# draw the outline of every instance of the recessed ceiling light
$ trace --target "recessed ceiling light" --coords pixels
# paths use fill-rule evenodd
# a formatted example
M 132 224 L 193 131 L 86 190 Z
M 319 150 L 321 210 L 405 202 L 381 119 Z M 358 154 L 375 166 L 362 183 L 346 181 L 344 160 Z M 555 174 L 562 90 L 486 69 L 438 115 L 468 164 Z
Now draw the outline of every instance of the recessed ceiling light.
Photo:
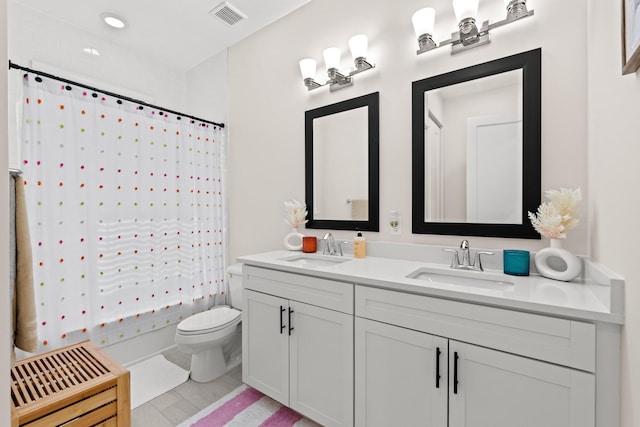
M 112 27 L 117 29 L 121 29 L 126 27 L 126 22 L 121 18 L 113 14 L 109 13 L 106 13 L 101 15 L 101 16 L 106 24 Z
M 86 47 L 81 50 L 85 53 L 88 54 L 95 56 L 99 56 L 100 54 L 100 53 L 97 49 L 90 47 Z

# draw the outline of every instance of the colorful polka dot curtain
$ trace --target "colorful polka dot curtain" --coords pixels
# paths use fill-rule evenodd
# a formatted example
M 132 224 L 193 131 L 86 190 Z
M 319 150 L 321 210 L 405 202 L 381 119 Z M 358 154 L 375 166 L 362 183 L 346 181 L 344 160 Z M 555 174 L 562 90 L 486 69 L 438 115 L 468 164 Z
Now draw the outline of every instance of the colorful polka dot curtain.
M 176 323 L 192 314 L 224 302 L 224 273 L 225 225 L 222 162 L 225 143 L 224 128 L 120 99 L 28 73 L 23 80 L 21 154 L 33 254 L 40 351 L 45 351 L 85 339 L 107 345 Z

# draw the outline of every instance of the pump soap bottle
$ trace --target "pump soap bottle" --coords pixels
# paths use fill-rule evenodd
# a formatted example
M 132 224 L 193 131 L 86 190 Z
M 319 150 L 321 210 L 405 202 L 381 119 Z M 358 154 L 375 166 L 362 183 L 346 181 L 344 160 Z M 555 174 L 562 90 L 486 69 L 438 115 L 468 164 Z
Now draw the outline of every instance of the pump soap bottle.
M 354 245 L 353 243 L 354 251 L 354 257 L 357 258 L 364 258 L 366 255 L 366 242 L 365 238 L 360 231 L 359 231 L 354 239 Z

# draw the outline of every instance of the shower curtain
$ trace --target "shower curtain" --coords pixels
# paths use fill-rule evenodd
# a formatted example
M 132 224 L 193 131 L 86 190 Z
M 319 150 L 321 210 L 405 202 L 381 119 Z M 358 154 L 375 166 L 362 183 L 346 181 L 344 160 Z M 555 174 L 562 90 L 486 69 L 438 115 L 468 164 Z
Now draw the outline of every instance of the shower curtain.
M 40 350 L 45 351 L 85 339 L 91 339 L 99 345 L 107 345 L 175 323 L 192 314 L 224 301 L 224 237 L 225 223 L 222 170 L 225 135 L 221 127 L 32 74 L 26 73 L 23 80 L 23 98 L 21 154 L 32 246 Z

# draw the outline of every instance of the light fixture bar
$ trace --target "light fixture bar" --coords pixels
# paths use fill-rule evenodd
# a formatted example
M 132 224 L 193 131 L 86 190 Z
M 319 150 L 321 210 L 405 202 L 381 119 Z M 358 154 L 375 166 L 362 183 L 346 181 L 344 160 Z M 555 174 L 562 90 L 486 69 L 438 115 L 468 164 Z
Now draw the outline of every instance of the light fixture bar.
M 533 11 L 529 12 L 526 5 L 526 0 L 505 0 L 505 5 L 507 9 L 507 16 L 506 20 L 510 22 L 518 19 L 533 15 Z
M 328 85 L 330 93 L 346 87 L 352 86 L 354 81 L 353 76 L 373 68 L 375 68 L 375 64 L 368 61 L 366 57 L 368 41 L 366 36 L 360 34 L 349 39 L 349 45 L 354 61 L 355 69 L 346 74 L 342 73 L 339 69 L 341 51 L 337 48 L 328 48 L 323 51 L 323 55 L 327 69 L 328 80 L 324 83 L 319 83 L 315 80 L 316 68 L 316 62 L 311 59 L 304 59 L 300 61 L 300 67 L 304 83 L 308 91 L 311 91 Z
M 351 72 L 350 72 L 349 76 L 352 76 L 359 73 L 363 72 L 372 68 L 375 68 L 375 65 L 367 61 L 365 57 L 357 57 L 354 62 L 356 67 L 356 69 Z
M 534 15 L 534 10 L 527 10 L 526 3 L 524 0 L 512 0 L 507 8 L 507 16 L 504 20 L 496 22 L 490 25 L 489 30 L 494 29 L 516 21 L 524 18 L 529 17 Z
M 333 92 L 342 88 L 347 87 L 353 85 L 353 81 L 350 74 L 346 76 L 339 72 L 338 68 L 329 68 L 327 72 L 329 79 L 326 84 L 329 84 L 329 88 L 331 92 Z
M 487 44 L 491 42 L 489 29 L 490 30 L 489 22 L 485 21 L 480 29 L 477 29 L 474 22 L 473 28 L 470 32 L 465 34 L 461 32 L 455 33 L 452 34 L 452 38 L 457 35 L 458 38 L 451 41 L 452 50 L 451 54 L 455 54 L 476 47 Z
M 507 14 L 505 19 L 494 23 L 484 21 L 481 28 L 477 29 L 475 17 L 466 15 L 473 14 L 473 10 L 477 10 L 477 6 L 470 3 L 468 5 L 459 0 L 453 4 L 459 19 L 459 31 L 453 32 L 450 39 L 437 43 L 432 39 L 432 35 L 429 31 L 433 31 L 433 12 L 426 13 L 427 8 L 417 11 L 412 18 L 418 41 L 419 48 L 415 53 L 419 55 L 428 51 L 445 46 L 451 45 L 451 53 L 455 54 L 476 47 L 487 44 L 491 42 L 490 31 L 494 29 L 527 17 L 534 15 L 534 11 L 527 10 L 526 0 L 504 0 Z

